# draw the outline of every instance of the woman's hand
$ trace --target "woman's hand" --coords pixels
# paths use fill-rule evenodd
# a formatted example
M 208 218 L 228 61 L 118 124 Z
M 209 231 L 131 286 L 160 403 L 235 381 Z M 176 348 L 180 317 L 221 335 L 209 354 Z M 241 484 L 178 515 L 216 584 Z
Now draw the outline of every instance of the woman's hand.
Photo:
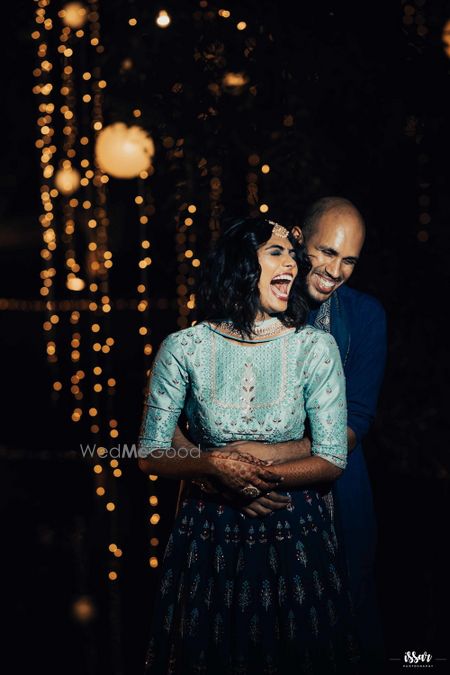
M 211 471 L 210 472 L 215 479 L 219 480 L 222 485 L 242 497 L 242 489 L 250 485 L 254 486 L 264 493 L 270 492 L 281 484 L 283 477 L 277 476 L 269 470 L 270 462 L 253 457 L 251 454 L 234 450 L 223 450 L 215 449 L 208 452 L 208 459 Z

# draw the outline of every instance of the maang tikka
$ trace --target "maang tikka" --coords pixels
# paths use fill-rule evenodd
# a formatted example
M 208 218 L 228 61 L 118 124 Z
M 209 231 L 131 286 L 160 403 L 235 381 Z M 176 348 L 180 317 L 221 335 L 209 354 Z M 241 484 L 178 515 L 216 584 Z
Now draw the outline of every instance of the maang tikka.
M 289 236 L 289 232 L 285 227 L 274 221 L 268 220 L 269 224 L 273 225 L 272 233 L 272 236 L 276 236 L 282 238 L 288 238 Z

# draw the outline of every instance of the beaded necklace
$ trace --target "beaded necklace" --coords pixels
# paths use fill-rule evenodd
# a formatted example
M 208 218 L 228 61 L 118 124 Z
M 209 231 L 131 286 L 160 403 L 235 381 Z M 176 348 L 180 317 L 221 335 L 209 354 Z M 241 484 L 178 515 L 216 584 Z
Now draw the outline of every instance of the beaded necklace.
M 287 331 L 287 327 L 276 317 L 272 317 L 263 321 L 255 322 L 252 328 L 252 335 L 257 338 L 270 339 L 278 336 Z M 220 332 L 221 331 L 234 339 L 245 342 L 257 342 L 260 340 L 244 337 L 238 329 L 234 328 L 231 321 L 222 321 L 211 325 L 214 329 Z

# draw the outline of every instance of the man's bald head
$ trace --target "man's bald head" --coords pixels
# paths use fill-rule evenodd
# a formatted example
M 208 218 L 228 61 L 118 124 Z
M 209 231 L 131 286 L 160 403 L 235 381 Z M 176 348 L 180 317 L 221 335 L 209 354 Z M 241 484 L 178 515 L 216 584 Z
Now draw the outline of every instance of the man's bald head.
M 306 278 L 306 285 L 311 303 L 321 303 L 328 299 L 337 289 L 349 279 L 358 261 L 365 237 L 365 225 L 362 216 L 356 207 L 347 199 L 340 197 L 325 197 L 315 202 L 307 211 L 302 228 L 295 228 L 296 236 L 303 237 L 307 253 L 311 263 L 311 269 Z
M 320 220 L 326 215 L 333 213 L 342 215 L 347 214 L 355 224 L 356 227 L 360 227 L 365 238 L 365 225 L 363 217 L 355 205 L 349 200 L 342 197 L 330 196 L 319 199 L 308 208 L 304 217 L 303 223 L 301 229 L 306 242 L 314 232 Z

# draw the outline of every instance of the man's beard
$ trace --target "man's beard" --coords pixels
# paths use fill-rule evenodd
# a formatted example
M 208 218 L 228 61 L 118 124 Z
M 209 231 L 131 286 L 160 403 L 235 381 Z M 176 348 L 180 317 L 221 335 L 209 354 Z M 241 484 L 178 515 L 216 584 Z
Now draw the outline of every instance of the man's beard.
M 311 297 L 309 293 L 307 293 L 307 301 L 310 311 L 313 311 L 319 308 L 326 300 L 321 301 L 314 299 L 316 298 Z

